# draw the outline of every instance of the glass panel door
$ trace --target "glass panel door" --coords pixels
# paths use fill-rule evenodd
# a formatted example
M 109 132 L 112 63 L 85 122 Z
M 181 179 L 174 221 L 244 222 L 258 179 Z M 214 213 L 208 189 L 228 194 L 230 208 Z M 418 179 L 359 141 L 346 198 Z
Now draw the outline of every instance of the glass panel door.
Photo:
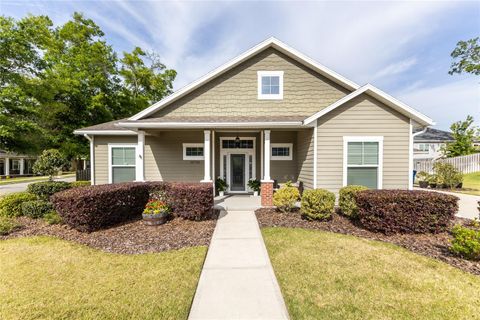
M 245 191 L 245 154 L 230 154 L 231 170 L 231 182 L 230 191 Z

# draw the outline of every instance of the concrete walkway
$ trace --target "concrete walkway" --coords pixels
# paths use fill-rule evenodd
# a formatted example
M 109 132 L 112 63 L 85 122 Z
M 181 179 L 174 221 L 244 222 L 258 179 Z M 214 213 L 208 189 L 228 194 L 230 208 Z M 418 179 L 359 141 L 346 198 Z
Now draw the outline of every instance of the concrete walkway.
M 252 210 L 244 211 L 236 211 L 231 210 L 222 212 L 216 226 L 201 275 L 190 313 L 189 319 L 288 319 L 288 313 L 269 259 L 255 215 Z

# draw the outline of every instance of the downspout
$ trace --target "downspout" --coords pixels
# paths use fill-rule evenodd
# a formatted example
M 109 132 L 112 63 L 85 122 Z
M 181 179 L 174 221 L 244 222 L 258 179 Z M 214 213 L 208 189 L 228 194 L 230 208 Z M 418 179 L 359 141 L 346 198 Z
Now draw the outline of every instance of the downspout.
M 94 137 L 92 134 L 91 138 L 88 134 L 84 134 L 84 136 L 90 143 L 90 169 L 91 181 L 91 185 L 95 185 L 95 168 L 94 162 L 95 164 L 94 151 Z

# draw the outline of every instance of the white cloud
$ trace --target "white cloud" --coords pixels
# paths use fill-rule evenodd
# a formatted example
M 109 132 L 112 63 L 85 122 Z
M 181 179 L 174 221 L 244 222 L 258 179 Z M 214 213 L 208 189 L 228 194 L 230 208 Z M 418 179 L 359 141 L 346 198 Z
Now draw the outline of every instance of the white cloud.
M 383 68 L 373 75 L 371 81 L 383 78 L 389 76 L 393 76 L 404 72 L 410 69 L 417 63 L 417 59 L 414 57 L 397 62 L 395 62 Z

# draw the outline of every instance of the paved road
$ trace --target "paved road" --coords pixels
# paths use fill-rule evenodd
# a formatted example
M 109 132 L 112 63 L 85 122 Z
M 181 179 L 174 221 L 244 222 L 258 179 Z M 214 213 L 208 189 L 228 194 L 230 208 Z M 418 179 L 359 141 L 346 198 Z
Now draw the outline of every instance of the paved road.
M 478 201 L 480 201 L 480 196 L 456 193 L 436 190 L 432 190 L 428 189 L 427 191 L 444 193 L 456 196 L 460 199 L 459 202 L 459 209 L 456 215 L 459 217 L 471 219 L 478 218 L 479 216 L 479 212 L 477 208 L 478 206 Z M 424 190 L 426 189 L 415 188 L 418 190 Z
M 18 192 L 25 191 L 28 185 L 35 182 L 41 182 L 39 181 L 35 181 L 31 182 L 24 182 L 8 184 L 4 185 L 0 185 L 0 195 L 3 195 L 15 192 Z M 71 182 L 76 180 L 75 176 L 71 177 L 63 178 L 58 178 L 54 180 L 56 181 L 64 181 Z

